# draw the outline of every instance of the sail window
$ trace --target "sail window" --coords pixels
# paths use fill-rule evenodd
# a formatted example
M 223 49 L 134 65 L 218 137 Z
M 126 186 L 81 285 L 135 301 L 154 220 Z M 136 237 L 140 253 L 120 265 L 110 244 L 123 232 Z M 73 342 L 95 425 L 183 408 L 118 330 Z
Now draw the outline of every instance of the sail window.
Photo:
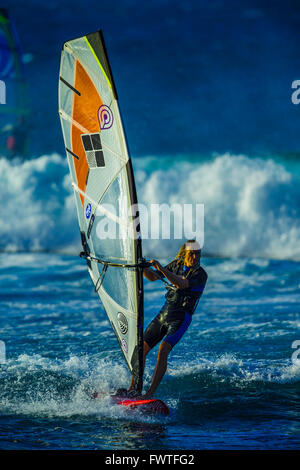
M 82 141 L 89 166 L 90 168 L 103 167 L 105 166 L 104 156 L 103 154 L 101 140 L 99 133 L 82 135 L 81 134 Z

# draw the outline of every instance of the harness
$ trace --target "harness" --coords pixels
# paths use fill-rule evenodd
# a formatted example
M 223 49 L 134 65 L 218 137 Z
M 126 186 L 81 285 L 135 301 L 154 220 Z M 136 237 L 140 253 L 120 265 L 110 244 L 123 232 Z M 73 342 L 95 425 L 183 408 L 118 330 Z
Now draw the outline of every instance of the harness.
M 168 285 L 165 286 L 168 292 L 165 296 L 166 300 L 176 309 L 181 308 L 187 311 L 191 314 L 194 312 L 197 306 L 202 292 L 204 287 L 200 286 L 201 289 L 197 290 L 194 292 L 189 289 L 180 289 L 172 285 L 167 283 Z M 194 269 L 190 268 L 188 272 L 184 277 L 187 279 L 189 278 L 199 270 L 199 268 Z M 178 275 L 183 267 L 180 263 L 174 273 Z

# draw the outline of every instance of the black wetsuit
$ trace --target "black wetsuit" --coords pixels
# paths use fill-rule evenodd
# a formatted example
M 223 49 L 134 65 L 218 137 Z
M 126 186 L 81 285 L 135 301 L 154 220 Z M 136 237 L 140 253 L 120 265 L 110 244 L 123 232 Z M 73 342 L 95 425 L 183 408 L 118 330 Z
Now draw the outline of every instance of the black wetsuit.
M 146 330 L 144 336 L 144 341 L 152 348 L 163 339 L 173 346 L 181 339 L 191 322 L 193 313 L 196 308 L 205 286 L 207 279 L 207 272 L 200 266 L 195 269 L 186 267 L 182 261 L 178 265 L 178 261 L 174 260 L 165 267 L 177 275 L 187 278 L 190 286 L 186 289 L 173 288 L 175 289 L 168 288 L 166 296 L 166 301 L 159 313 L 149 325 Z

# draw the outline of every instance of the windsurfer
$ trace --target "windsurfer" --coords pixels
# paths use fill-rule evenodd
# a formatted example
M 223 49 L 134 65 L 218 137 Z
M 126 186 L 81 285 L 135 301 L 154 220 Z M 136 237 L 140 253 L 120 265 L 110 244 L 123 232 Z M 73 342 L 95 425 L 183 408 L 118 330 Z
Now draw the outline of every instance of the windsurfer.
M 24 153 L 26 146 L 28 134 L 29 125 L 27 120 L 21 115 L 15 125 L 7 125 L 4 129 L 8 134 L 6 142 L 6 146 L 8 151 L 11 156 L 21 155 Z
M 158 351 L 157 361 L 150 386 L 143 398 L 147 399 L 152 398 L 164 375 L 167 369 L 168 356 L 172 349 L 180 340 L 188 328 L 191 322 L 193 314 L 204 289 L 207 279 L 207 274 L 204 269 L 200 266 L 201 250 L 199 243 L 194 240 L 189 240 L 183 244 L 174 260 L 164 267 L 156 260 L 151 260 L 151 264 L 155 270 L 148 268 L 144 268 L 144 276 L 150 281 L 155 281 L 164 277 L 170 282 L 166 296 L 166 301 L 159 313 L 152 321 L 147 328 L 144 335 L 144 367 L 147 355 L 154 346 L 161 342 Z M 134 390 L 134 379 L 132 379 L 128 392 Z

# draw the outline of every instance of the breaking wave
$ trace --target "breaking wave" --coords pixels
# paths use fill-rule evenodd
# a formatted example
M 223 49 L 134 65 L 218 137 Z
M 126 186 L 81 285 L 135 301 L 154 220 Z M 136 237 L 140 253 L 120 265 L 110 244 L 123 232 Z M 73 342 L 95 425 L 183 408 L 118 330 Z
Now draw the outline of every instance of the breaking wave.
M 200 160 L 174 159 L 172 164 L 168 158 L 162 162 L 158 157 L 134 159 L 134 163 L 139 201 L 147 206 L 153 203 L 160 204 L 185 204 L 192 203 L 204 204 L 204 254 L 226 257 L 250 256 L 281 259 L 300 260 L 300 224 L 299 220 L 300 192 L 297 175 L 282 164 L 271 159 L 249 158 L 244 155 L 223 154 L 206 161 Z M 5 251 L 56 251 L 76 253 L 80 250 L 80 240 L 75 208 L 66 159 L 57 154 L 53 154 L 22 162 L 10 161 L 4 158 L 0 159 L 0 168 L 1 176 L 0 195 L 5 204 L 0 216 L 0 250 Z M 163 249 L 167 256 L 177 250 L 181 240 L 156 240 L 150 239 L 144 241 L 144 255 L 151 256 Z

